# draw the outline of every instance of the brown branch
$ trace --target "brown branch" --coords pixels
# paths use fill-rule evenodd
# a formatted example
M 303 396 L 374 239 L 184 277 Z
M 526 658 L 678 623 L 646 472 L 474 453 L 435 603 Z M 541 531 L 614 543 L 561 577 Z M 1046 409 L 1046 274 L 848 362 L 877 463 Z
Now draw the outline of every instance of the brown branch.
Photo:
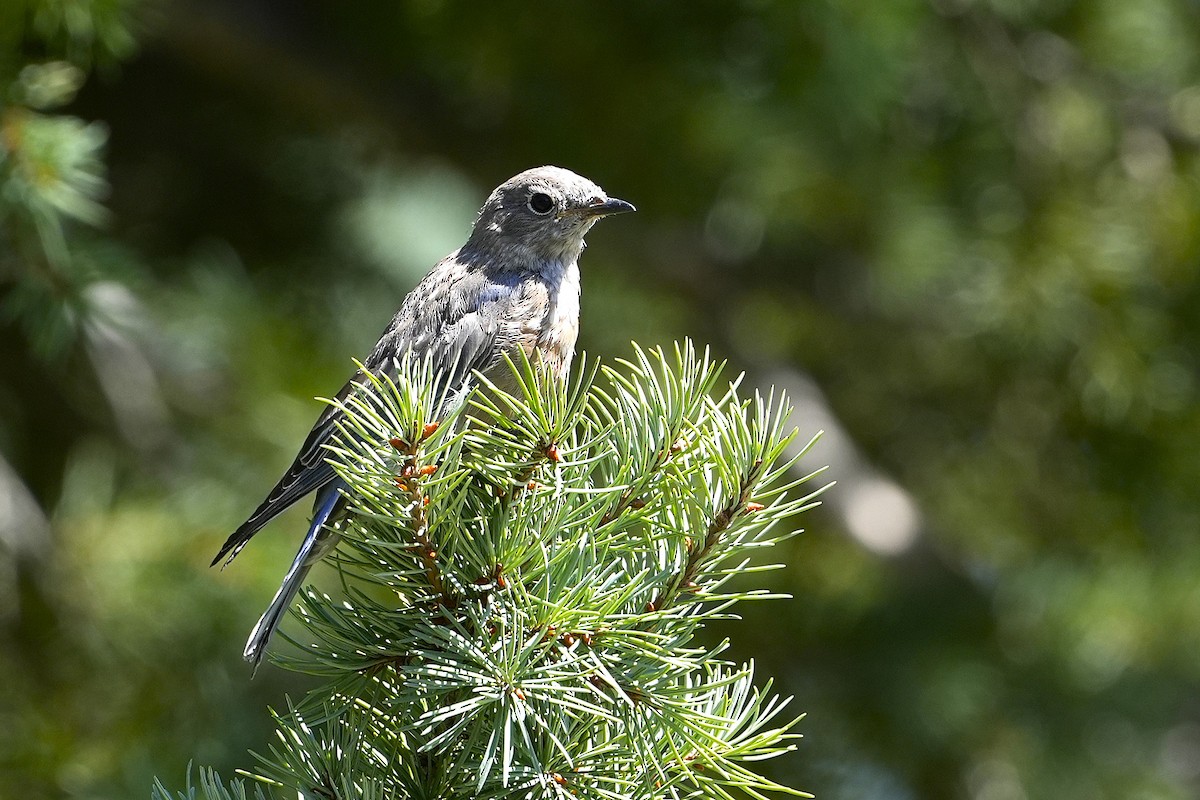
M 762 509 L 762 505 L 748 501 L 761 473 L 762 461 L 758 460 L 741 480 L 737 496 L 717 513 L 709 524 L 704 536 L 699 545 L 690 536 L 686 540 L 688 558 L 682 570 L 671 578 L 647 607 L 650 612 L 662 610 L 676 600 L 681 591 L 693 591 L 699 588 L 695 582 L 700 570 L 713 550 L 720 542 L 722 536 L 739 516 Z
M 632 489 L 627 489 L 622 494 L 617 503 L 600 518 L 599 526 L 603 526 L 617 518 L 627 509 L 632 508 L 636 510 L 645 506 L 645 500 L 633 494 Z M 650 467 L 648 477 L 652 476 L 668 462 L 671 457 L 683 451 L 689 444 L 686 438 L 680 436 L 665 450 L 657 452 L 654 463 Z
M 457 604 L 456 600 L 446 589 L 437 560 L 438 553 L 429 536 L 429 527 L 426 509 L 430 500 L 423 488 L 421 479 L 433 474 L 438 468 L 434 465 L 417 466 L 416 458 L 421 446 L 438 428 L 437 422 L 425 426 L 420 435 L 407 442 L 399 438 L 391 438 L 388 443 L 406 457 L 399 474 L 395 480 L 398 487 L 407 494 L 412 509 L 410 518 L 415 551 L 423 566 L 428 583 L 439 599 L 440 604 L 447 608 L 454 608 Z

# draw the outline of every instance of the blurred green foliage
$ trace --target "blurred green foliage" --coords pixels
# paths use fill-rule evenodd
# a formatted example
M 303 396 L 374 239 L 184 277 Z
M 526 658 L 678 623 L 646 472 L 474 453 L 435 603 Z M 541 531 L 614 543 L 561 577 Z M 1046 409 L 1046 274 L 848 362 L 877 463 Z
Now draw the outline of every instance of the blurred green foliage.
M 530 165 L 561 163 L 639 205 L 638 215 L 596 232 L 584 263 L 582 346 L 600 357 L 688 335 L 712 343 L 759 384 L 778 374 L 811 378 L 857 455 L 832 463 L 831 510 L 791 545 L 790 568 L 772 579 L 797 600 L 748 614 L 735 657 L 753 657 L 809 710 L 804 744 L 770 774 L 827 798 L 1188 798 L 1200 791 L 1200 406 L 1197 401 L 1200 342 L 1200 7 L 1182 0 L 939 0 L 515 5 L 447 0 L 304 2 L 18 0 L 0 4 L 0 687 L 0 796 L 144 796 L 153 774 L 176 775 L 191 758 L 229 773 L 270 735 L 265 705 L 301 688 L 271 669 L 250 683 L 239 645 L 292 555 L 304 511 L 290 512 L 222 574 L 203 565 L 291 458 L 319 407 L 307 398 L 337 388 L 421 273 L 461 241 L 488 187 Z M 894 481 L 919 511 L 915 543 L 889 556 L 854 537 L 853 513 L 883 521 L 886 509 L 853 501 L 861 472 Z

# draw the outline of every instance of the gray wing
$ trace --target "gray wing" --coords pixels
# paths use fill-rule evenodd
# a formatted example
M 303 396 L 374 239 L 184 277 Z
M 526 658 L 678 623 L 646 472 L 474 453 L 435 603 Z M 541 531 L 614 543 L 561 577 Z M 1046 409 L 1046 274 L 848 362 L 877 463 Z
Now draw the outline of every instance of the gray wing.
M 415 358 L 432 357 L 440 378 L 438 388 L 465 386 L 473 370 L 488 371 L 501 361 L 501 353 L 511 345 L 520 332 L 511 312 L 516 297 L 521 294 L 520 282 L 507 275 L 489 275 L 486 270 L 470 269 L 455 260 L 456 253 L 439 263 L 408 296 L 363 365 L 371 372 L 394 371 L 396 361 L 410 351 Z M 256 532 L 302 497 L 328 483 L 336 476 L 332 467 L 326 463 L 324 445 L 331 440 L 343 415 L 340 409 L 327 405 L 308 435 L 292 464 L 252 515 L 228 537 L 211 564 L 233 559 Z M 352 377 L 334 398 L 344 401 L 364 378 L 360 373 Z
M 512 311 L 523 291 L 522 285 L 512 277 L 502 281 L 479 271 L 451 271 L 447 274 L 433 273 L 409 295 L 389 327 L 363 364 L 369 371 L 394 373 L 397 360 L 410 353 L 416 359 L 432 359 L 438 376 L 438 390 L 466 385 L 473 370 L 488 372 L 502 360 L 501 353 L 512 346 L 520 331 L 518 320 Z

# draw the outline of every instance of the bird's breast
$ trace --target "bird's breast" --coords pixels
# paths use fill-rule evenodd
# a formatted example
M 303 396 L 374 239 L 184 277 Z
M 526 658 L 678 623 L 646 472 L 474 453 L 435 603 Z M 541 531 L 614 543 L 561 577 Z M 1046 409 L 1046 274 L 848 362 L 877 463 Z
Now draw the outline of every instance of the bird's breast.
M 580 282 L 578 269 L 575 262 L 544 272 L 546 295 L 546 308 L 536 335 L 536 345 L 542 356 L 560 376 L 566 374 L 573 356 L 578 333 L 580 306 Z

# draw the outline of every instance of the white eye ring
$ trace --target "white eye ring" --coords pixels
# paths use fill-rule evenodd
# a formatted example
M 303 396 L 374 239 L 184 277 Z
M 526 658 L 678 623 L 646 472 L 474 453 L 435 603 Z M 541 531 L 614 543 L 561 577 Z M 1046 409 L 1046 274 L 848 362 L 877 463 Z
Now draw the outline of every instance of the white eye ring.
M 552 212 L 555 207 L 555 202 L 551 196 L 542 192 L 535 192 L 530 197 L 527 203 L 527 206 L 531 212 L 540 216 L 546 215 Z

